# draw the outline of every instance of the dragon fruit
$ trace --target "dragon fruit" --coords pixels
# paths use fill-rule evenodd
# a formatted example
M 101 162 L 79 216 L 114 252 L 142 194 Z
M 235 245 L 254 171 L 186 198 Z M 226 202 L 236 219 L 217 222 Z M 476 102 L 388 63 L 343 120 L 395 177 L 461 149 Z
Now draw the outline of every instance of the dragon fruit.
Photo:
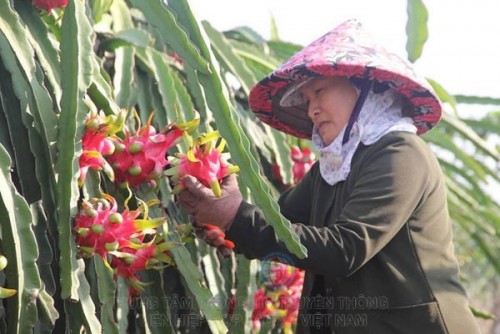
M 173 193 L 177 193 L 184 189 L 184 185 L 182 179 L 184 176 L 189 175 L 196 177 L 204 186 L 211 188 L 216 197 L 221 197 L 221 192 L 220 183 L 224 177 L 239 171 L 239 167 L 228 162 L 229 155 L 223 152 L 226 144 L 225 140 L 221 138 L 218 131 L 214 131 L 207 134 L 201 135 L 193 141 L 186 154 L 179 153 L 172 162 L 173 167 L 166 171 L 166 175 L 172 176 L 172 180 L 176 183 Z M 215 143 L 220 138 L 219 146 L 215 147 Z
M 150 269 L 155 269 L 159 270 L 173 264 L 174 260 L 170 255 L 170 249 L 177 246 L 177 243 L 173 242 L 163 242 L 160 237 L 151 242 L 138 247 L 132 248 L 126 247 L 118 251 L 113 251 L 112 253 L 113 257 L 110 265 L 116 275 L 119 276 L 124 277 L 129 284 L 135 291 L 131 291 L 132 293 L 142 291 L 144 283 L 141 282 L 138 277 L 138 273 L 143 270 Z
M 254 306 L 251 319 L 252 319 L 252 331 L 258 333 L 261 328 L 261 319 L 271 316 L 273 313 L 273 308 L 272 301 L 267 297 L 265 288 L 259 288 L 254 295 Z
M 107 266 L 111 268 L 116 276 L 123 276 L 131 286 L 131 292 L 135 293 L 142 290 L 142 284 L 139 280 L 137 275 L 139 271 L 147 269 L 160 269 L 173 263 L 169 250 L 182 244 L 174 241 L 165 241 L 162 236 L 158 233 L 157 228 L 165 222 L 165 218 L 148 218 L 148 207 L 145 203 L 138 209 L 131 211 L 127 208 L 122 212 L 118 212 L 116 200 L 111 196 L 104 193 L 103 198 L 93 198 L 88 201 L 83 201 L 80 212 L 74 219 L 74 228 L 77 246 L 82 257 L 90 257 L 96 254 L 101 256 Z
M 298 146 L 292 146 L 290 156 L 293 162 L 292 170 L 295 184 L 296 183 L 301 180 L 309 169 L 311 168 L 314 163 L 315 156 L 313 152 L 307 147 L 301 150 Z
M 106 116 L 101 113 L 92 112 L 88 114 L 85 123 L 85 129 L 82 138 L 82 153 L 79 159 L 80 170 L 79 185 L 83 185 L 89 169 L 93 169 L 99 171 L 103 170 L 113 182 L 114 174 L 112 169 L 105 157 L 114 153 L 115 149 L 115 145 L 113 139 L 114 135 L 123 128 L 125 116 L 123 111 L 117 115 Z
M 300 299 L 304 276 L 304 271 L 285 264 L 272 261 L 269 267 L 270 272 L 266 279 L 260 283 L 264 284 L 254 295 L 254 309 L 252 315 L 252 328 L 253 332 L 258 332 L 261 326 L 261 319 L 270 318 L 281 321 L 283 333 L 288 334 L 293 333 L 293 326 L 297 320 L 300 304 Z
M 132 211 L 126 209 L 121 213 L 117 211 L 117 204 L 115 200 L 112 196 L 105 194 L 103 198 L 94 198 L 89 201 L 83 201 L 81 211 L 74 219 L 75 225 L 74 229 L 77 235 L 76 242 L 83 257 L 89 257 L 94 254 L 98 254 L 106 261 L 108 252 L 120 250 L 125 247 L 133 248 L 142 243 L 146 235 L 151 235 L 157 232 L 155 228 L 161 225 L 165 220 L 164 218 L 150 219 L 137 219 L 143 210 L 139 209 Z
M 124 139 L 115 138 L 115 151 L 108 159 L 115 173 L 116 182 L 120 184 L 126 184 L 132 186 L 137 186 L 142 183 L 158 180 L 162 175 L 163 169 L 168 163 L 166 156 L 168 150 L 175 145 L 177 140 L 183 135 L 184 130 L 179 127 L 174 125 L 168 128 L 165 133 L 157 133 L 156 129 L 151 125 L 152 114 L 146 125 L 132 134 L 126 130 Z
M 52 9 L 59 8 L 67 6 L 67 4 L 68 0 L 33 0 L 33 5 L 39 9 L 45 10 L 49 13 Z

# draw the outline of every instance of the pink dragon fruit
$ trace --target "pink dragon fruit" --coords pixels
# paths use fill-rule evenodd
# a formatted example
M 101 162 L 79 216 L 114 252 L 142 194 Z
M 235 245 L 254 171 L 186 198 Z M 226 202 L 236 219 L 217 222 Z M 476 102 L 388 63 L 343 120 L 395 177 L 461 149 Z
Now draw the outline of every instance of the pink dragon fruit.
M 79 183 L 80 187 L 84 183 L 88 170 L 92 169 L 105 172 L 111 180 L 114 180 L 114 174 L 112 169 L 104 157 L 114 154 L 115 146 L 113 139 L 114 134 L 122 129 L 125 115 L 123 111 L 117 115 L 104 116 L 102 113 L 93 112 L 86 116 L 85 129 L 82 139 L 82 153 L 79 159 L 80 170 Z
M 301 295 L 304 276 L 304 272 L 296 268 L 293 268 L 291 276 L 293 276 L 289 282 L 289 284 L 281 290 L 277 299 L 276 305 L 278 309 L 283 311 L 282 315 L 281 320 L 283 324 L 284 333 L 292 333 L 292 325 L 296 323 L 299 311 L 300 303 L 300 299 Z
M 300 299 L 304 276 L 304 271 L 282 263 L 272 262 L 270 268 L 270 276 L 263 282 L 264 286 L 257 291 L 254 296 L 254 308 L 252 316 L 252 330 L 259 332 L 262 318 L 270 318 L 279 320 L 282 325 L 283 333 L 289 334 L 293 333 L 293 327 L 297 320 L 300 304 Z
M 68 0 L 33 0 L 33 5 L 39 9 L 42 9 L 48 11 L 46 12 L 50 12 L 52 9 L 59 8 L 67 6 L 67 4 Z
M 142 283 L 138 280 L 137 272 L 146 269 L 160 269 L 174 263 L 169 252 L 172 248 L 180 245 L 181 243 L 170 241 L 165 241 L 157 232 L 157 228 L 165 222 L 165 218 L 148 219 L 146 206 L 133 211 L 126 209 L 121 213 L 117 211 L 117 204 L 114 198 L 105 193 L 104 198 L 95 198 L 83 202 L 81 211 L 74 219 L 77 245 L 82 257 L 90 257 L 96 254 L 102 257 L 106 265 L 112 269 L 116 276 L 123 276 L 131 286 L 131 292 L 142 291 Z M 137 218 L 142 214 L 144 218 Z
M 81 211 L 74 219 L 75 225 L 74 229 L 76 233 L 76 242 L 83 257 L 91 257 L 94 253 L 100 255 L 106 262 L 108 252 L 117 251 L 125 247 L 136 248 L 140 246 L 146 235 L 153 235 L 157 231 L 154 229 L 164 223 L 165 218 L 150 219 L 137 219 L 143 210 L 139 209 L 132 211 L 126 210 L 120 214 L 117 210 L 117 205 L 115 200 L 112 196 L 105 194 L 103 198 L 98 199 L 96 198 L 83 202 Z
M 291 153 L 290 156 L 293 161 L 293 165 L 292 170 L 294 178 L 294 182 L 296 183 L 302 179 L 306 173 L 312 166 L 314 163 L 315 156 L 313 152 L 307 147 L 302 150 L 297 146 L 293 146 L 291 149 Z
M 300 283 L 297 282 L 303 275 L 302 271 L 292 266 L 277 262 L 273 261 L 270 266 L 270 273 L 268 279 L 264 284 L 269 287 L 273 289 L 286 288 Z
M 113 252 L 113 257 L 110 265 L 116 276 L 121 276 L 125 278 L 134 291 L 131 291 L 132 294 L 143 290 L 143 284 L 138 277 L 138 273 L 143 270 L 150 269 L 161 269 L 174 263 L 173 259 L 170 255 L 170 249 L 177 246 L 177 243 L 152 240 L 152 242 L 144 244 L 140 247 L 130 248 L 126 247 L 118 251 Z
M 272 302 L 266 294 L 265 288 L 259 288 L 254 295 L 254 308 L 252 314 L 252 331 L 259 332 L 261 327 L 261 319 L 271 316 L 273 313 L 273 307 Z
M 114 153 L 107 159 L 115 171 L 116 182 L 120 184 L 127 184 L 131 186 L 136 186 L 142 183 L 156 180 L 160 178 L 164 168 L 168 163 L 166 156 L 167 151 L 176 144 L 177 139 L 183 136 L 184 130 L 179 127 L 174 125 L 168 128 L 165 133 L 157 133 L 156 129 L 151 125 L 152 115 L 144 127 L 131 134 L 127 131 L 123 140 L 118 138 L 115 144 L 116 148 Z
M 214 131 L 200 136 L 192 142 L 186 154 L 178 154 L 176 159 L 172 160 L 173 167 L 166 171 L 167 175 L 172 176 L 172 180 L 177 183 L 172 193 L 177 193 L 184 188 L 182 178 L 186 175 L 191 175 L 195 177 L 205 186 L 211 188 L 216 197 L 221 197 L 221 192 L 220 183 L 223 178 L 231 174 L 239 171 L 239 167 L 231 164 L 226 160 L 230 157 L 223 152 L 225 145 L 225 140 L 221 138 L 218 132 Z M 220 137 L 220 144 L 215 148 L 215 143 Z

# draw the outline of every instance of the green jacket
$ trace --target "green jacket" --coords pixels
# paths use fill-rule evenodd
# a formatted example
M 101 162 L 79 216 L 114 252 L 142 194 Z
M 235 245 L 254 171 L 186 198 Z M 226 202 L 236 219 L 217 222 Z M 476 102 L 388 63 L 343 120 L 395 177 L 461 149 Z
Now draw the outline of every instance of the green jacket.
M 368 333 L 372 334 L 403 333 L 435 333 L 472 334 L 480 332 L 471 313 L 465 292 L 459 280 L 459 271 L 452 244 L 452 231 L 446 200 L 446 191 L 441 170 L 436 158 L 424 141 L 414 134 L 393 131 L 369 147 L 360 144 L 352 160 L 350 175 L 346 180 L 331 186 L 322 179 L 317 162 L 296 187 L 284 192 L 279 201 L 283 215 L 293 223 L 292 228 L 308 251 L 307 259 L 299 259 L 289 253 L 283 243 L 278 241 L 271 226 L 266 223 L 260 210 L 244 201 L 226 236 L 235 242 L 237 251 L 250 258 L 280 257 L 296 267 L 306 270 L 297 333 L 309 333 L 309 328 L 324 324 L 334 333 Z

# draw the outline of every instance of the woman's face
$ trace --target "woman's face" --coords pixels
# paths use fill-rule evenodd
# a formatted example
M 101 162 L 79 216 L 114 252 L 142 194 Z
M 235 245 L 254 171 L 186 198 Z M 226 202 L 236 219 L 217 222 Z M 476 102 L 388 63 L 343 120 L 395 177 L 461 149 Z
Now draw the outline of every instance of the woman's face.
M 321 77 L 310 81 L 299 89 L 305 100 L 308 106 L 308 115 L 318 130 L 321 137 L 326 146 L 331 144 L 339 134 L 347 123 L 353 110 L 358 97 L 357 91 L 347 78 L 343 77 Z

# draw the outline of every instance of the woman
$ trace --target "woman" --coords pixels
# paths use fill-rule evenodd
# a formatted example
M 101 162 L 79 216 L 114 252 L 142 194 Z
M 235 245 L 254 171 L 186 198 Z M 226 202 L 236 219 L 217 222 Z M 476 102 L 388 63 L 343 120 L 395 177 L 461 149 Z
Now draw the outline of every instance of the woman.
M 453 252 L 452 231 L 446 203 L 445 184 L 436 158 L 418 134 L 426 132 L 439 121 L 442 106 L 425 81 L 416 75 L 407 64 L 375 43 L 363 30 L 358 22 L 351 20 L 342 24 L 303 49 L 253 88 L 249 97 L 251 107 L 261 120 L 278 129 L 301 138 L 311 138 L 321 155 L 319 160 L 295 187 L 283 193 L 279 200 L 281 211 L 292 223 L 292 227 L 308 251 L 308 258 L 299 259 L 290 254 L 267 224 L 258 208 L 242 200 L 235 177 L 228 177 L 223 183 L 223 198 L 217 199 L 193 177 L 184 178 L 187 189 L 180 194 L 180 200 L 185 209 L 200 224 L 215 224 L 226 231 L 226 237 L 236 243 L 236 250 L 251 258 L 265 258 L 271 254 L 281 254 L 297 267 L 306 270 L 297 333 L 479 333 L 459 279 L 457 262 Z M 217 245 L 222 241 L 209 232 L 205 237 L 211 243 Z

